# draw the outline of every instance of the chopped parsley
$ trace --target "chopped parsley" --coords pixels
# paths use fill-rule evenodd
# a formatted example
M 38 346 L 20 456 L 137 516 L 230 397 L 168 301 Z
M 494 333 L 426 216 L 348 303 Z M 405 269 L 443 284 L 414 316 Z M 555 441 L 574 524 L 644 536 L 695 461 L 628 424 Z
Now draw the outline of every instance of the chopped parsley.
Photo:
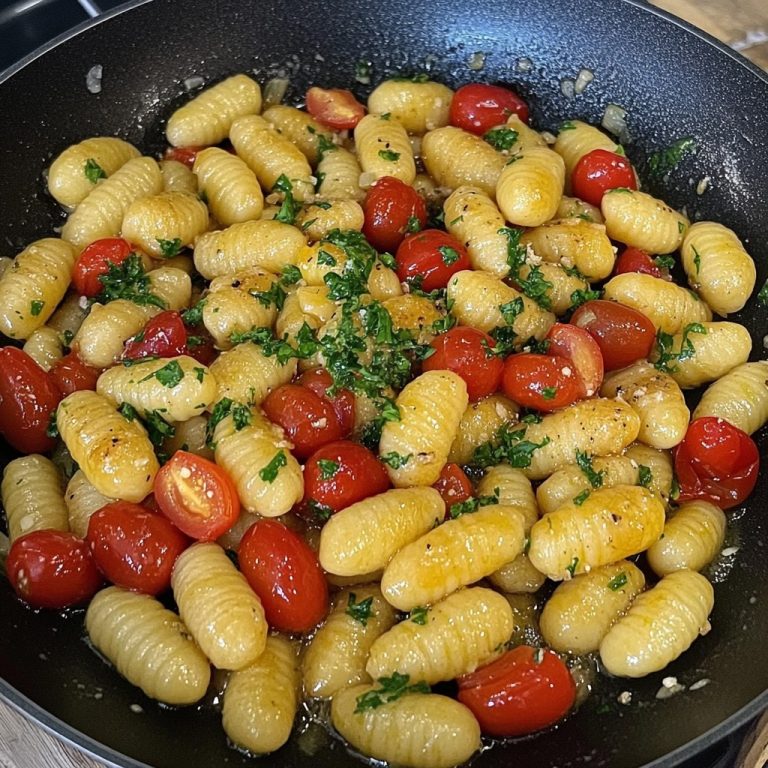
M 673 351 L 674 339 L 672 335 L 661 330 L 657 331 L 656 344 L 658 358 L 654 364 L 655 368 L 666 373 L 673 373 L 677 368 L 676 363 L 695 357 L 696 351 L 689 334 L 708 334 L 705 326 L 699 323 L 690 323 L 684 327 L 679 352 Z
M 94 301 L 102 304 L 119 299 L 124 299 L 140 305 L 152 305 L 164 309 L 168 308 L 162 299 L 151 292 L 151 285 L 140 258 L 137 253 L 132 253 L 119 266 L 109 262 L 108 272 L 98 276 L 103 288 Z
M 164 386 L 170 388 L 177 386 L 184 377 L 184 372 L 177 360 L 170 360 L 167 364 L 139 380 L 139 383 L 155 378 Z
M 628 582 L 628 578 L 626 572 L 622 571 L 614 577 L 608 582 L 608 586 L 612 591 L 616 591 L 620 589 L 625 586 Z
M 60 436 L 57 424 L 57 414 L 58 408 L 50 412 L 49 421 L 45 433 L 48 438 L 55 439 Z
M 84 174 L 88 181 L 94 184 L 99 180 L 108 176 L 101 166 L 92 158 L 88 158 L 84 165 Z
M 128 421 L 133 421 L 139 418 L 138 413 L 134 407 L 130 403 L 124 402 L 118 406 L 118 410 L 124 418 Z
M 200 326 L 203 322 L 203 311 L 206 301 L 202 299 L 193 306 L 182 312 L 182 320 L 185 325 L 190 326 Z
M 404 695 L 411 693 L 429 693 L 430 689 L 426 682 L 418 682 L 414 684 L 409 684 L 410 678 L 408 674 L 401 674 L 395 671 L 392 676 L 378 678 L 378 688 L 374 688 L 357 697 L 354 713 L 361 713 L 369 709 L 374 709 L 400 698 Z
M 451 518 L 455 519 L 464 514 L 475 512 L 482 507 L 499 503 L 498 488 L 495 495 L 488 496 L 484 495 L 469 498 L 462 502 L 457 502 L 450 505 L 449 512 Z
M 368 620 L 372 614 L 372 605 L 373 597 L 371 596 L 356 604 L 356 594 L 351 592 L 348 598 L 348 602 L 345 613 L 350 616 L 364 626 L 366 626 Z
M 670 270 L 675 266 L 676 262 L 674 257 L 670 254 L 664 254 L 657 256 L 653 259 L 653 263 L 660 269 L 665 269 Z
M 760 304 L 764 306 L 768 306 L 768 279 L 760 290 L 757 297 Z
M 332 267 L 337 266 L 337 261 L 335 257 L 327 251 L 320 249 L 317 258 L 317 262 L 319 265 Z
M 520 238 L 522 234 L 522 229 L 505 227 L 498 231 L 507 238 L 507 263 L 509 267 L 509 276 L 519 287 L 522 293 L 545 309 L 551 309 L 551 298 L 549 293 L 553 287 L 552 283 L 546 280 L 540 267 L 526 265 L 526 248 L 520 244 Z M 523 277 L 521 270 L 524 265 L 529 267 L 527 275 Z
M 277 477 L 280 469 L 288 464 L 285 453 L 281 448 L 269 463 L 259 471 L 259 476 L 262 481 L 272 484 Z
M 502 151 L 509 151 L 517 141 L 518 137 L 518 132 L 512 129 L 504 127 L 491 129 L 483 135 L 483 139 L 497 150 Z
M 648 163 L 649 172 L 656 177 L 662 177 L 671 171 L 675 169 L 685 155 L 695 151 L 697 144 L 696 140 L 692 137 L 686 137 L 680 139 L 667 148 L 653 153 L 649 156 Z
M 600 299 L 601 293 L 599 290 L 590 290 L 577 289 L 571 293 L 570 299 L 571 303 L 570 309 L 575 309 L 589 301 Z
M 159 447 L 167 439 L 172 438 L 175 434 L 175 428 L 164 419 L 158 410 L 144 412 L 143 420 L 150 440 L 154 446 Z
M 550 443 L 550 438 L 546 436 L 540 444 L 524 439 L 527 428 L 526 426 L 521 429 L 518 425 L 511 426 L 506 424 L 501 426 L 496 435 L 495 440 L 481 444 L 475 450 L 470 464 L 483 468 L 501 463 L 506 463 L 515 468 L 526 468 L 530 466 L 534 451 Z
M 240 403 L 236 403 L 231 398 L 224 397 L 214 406 L 206 428 L 206 446 L 214 450 L 215 446 L 212 438 L 217 425 L 228 416 L 232 414 L 234 428 L 239 431 L 247 426 L 251 423 L 251 414 L 250 410 L 247 406 Z
M 440 254 L 443 262 L 446 266 L 450 266 L 457 262 L 460 257 L 459 253 L 453 248 L 449 246 L 439 246 L 437 250 Z
M 158 238 L 157 241 L 160 248 L 162 258 L 168 259 L 177 256 L 181 250 L 182 246 L 182 242 L 180 238 L 175 238 L 171 240 L 161 239 Z
M 45 306 L 45 302 L 40 300 L 32 300 L 30 304 L 30 312 L 31 316 L 35 317 L 39 316 Z
M 286 287 L 296 284 L 301 280 L 301 272 L 299 268 L 294 265 L 286 265 L 282 271 L 279 280 L 282 285 Z
M 648 488 L 650 487 L 653 481 L 653 475 L 651 469 L 647 466 L 643 465 L 639 465 L 638 470 L 638 481 L 641 486 Z
M 576 450 L 576 463 L 589 482 L 592 488 L 599 488 L 603 485 L 604 473 L 601 471 L 595 471 L 593 466 L 592 459 L 586 452 Z
M 694 255 L 693 261 L 695 268 L 697 276 L 700 272 L 701 262 L 701 257 L 694 245 L 692 248 Z
M 405 229 L 406 233 L 413 233 L 421 231 L 421 223 L 419 218 L 415 216 L 409 216 L 407 224 Z
M 579 558 L 575 555 L 571 562 L 566 569 L 572 578 L 574 576 L 579 562 Z
M 418 606 L 410 611 L 408 618 L 412 622 L 422 626 L 427 624 L 428 618 L 428 608 L 425 606 Z
M 333 513 L 333 509 L 329 506 L 322 504 L 316 500 L 310 498 L 307 503 L 308 508 L 319 520 L 324 521 L 329 520 Z
M 317 136 L 318 142 L 317 147 L 318 157 L 318 161 L 321 161 L 327 152 L 338 150 L 338 146 L 324 134 L 318 132 Z M 318 180 L 318 185 L 321 183 L 319 178 Z
M 199 383 L 203 383 L 205 374 L 206 372 L 204 368 L 200 367 L 195 367 L 193 370 L 195 374 L 196 378 Z
M 557 387 L 544 387 L 541 391 L 542 396 L 544 400 L 552 400 L 556 397 L 558 389 Z
M 293 193 L 293 187 L 291 182 L 285 174 L 281 174 L 278 178 L 274 186 L 272 191 L 278 191 L 283 193 L 283 201 L 279 210 L 275 216 L 275 220 L 288 224 L 294 224 L 295 220 L 300 208 L 300 204 L 295 201 Z
M 250 294 L 258 300 L 261 304 L 267 308 L 274 305 L 278 311 L 282 309 L 287 295 L 279 281 L 275 281 L 267 291 L 251 291 Z
M 560 125 L 557 132 L 560 132 L 568 130 L 572 130 L 576 128 L 574 121 L 563 121 Z
M 317 463 L 320 473 L 320 478 L 324 481 L 332 479 L 338 471 L 340 465 L 337 461 L 325 459 L 320 459 Z
M 404 456 L 394 451 L 392 451 L 380 457 L 381 461 L 393 469 L 398 470 L 407 464 L 409 460 L 413 457 L 412 453 Z
M 393 162 L 398 161 L 401 154 L 388 149 L 385 149 L 378 152 L 379 157 L 386 161 Z
M 583 490 L 583 491 L 573 498 L 573 502 L 576 506 L 580 506 L 588 499 L 592 492 L 588 489 Z

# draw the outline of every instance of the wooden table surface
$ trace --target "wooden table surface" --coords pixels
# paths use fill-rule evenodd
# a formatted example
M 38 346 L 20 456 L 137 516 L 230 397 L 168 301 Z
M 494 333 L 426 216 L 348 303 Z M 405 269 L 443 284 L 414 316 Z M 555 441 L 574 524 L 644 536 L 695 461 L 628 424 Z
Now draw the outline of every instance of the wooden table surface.
M 759 65 L 768 69 L 768 0 L 653 0 L 653 4 L 683 18 L 732 46 Z M 0 702 L 0 768 L 103 768 L 103 764 L 65 744 L 33 725 L 4 703 Z M 745 741 L 737 764 L 738 768 L 761 768 L 768 763 L 768 712 Z

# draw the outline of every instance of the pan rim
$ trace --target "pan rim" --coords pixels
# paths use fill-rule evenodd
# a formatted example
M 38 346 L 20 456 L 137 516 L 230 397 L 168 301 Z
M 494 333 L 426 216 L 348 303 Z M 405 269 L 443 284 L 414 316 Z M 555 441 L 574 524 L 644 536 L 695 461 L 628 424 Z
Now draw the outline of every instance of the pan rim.
M 88 755 L 105 763 L 112 768 L 153 768 L 153 766 L 116 750 L 86 734 L 52 714 L 0 677 L 0 699 L 21 715 L 39 726 L 48 733 Z M 674 768 L 720 742 L 768 709 L 768 688 L 734 713 L 702 734 L 672 751 L 638 768 Z M 706 32 L 664 10 L 651 5 L 645 0 L 616 0 L 622 3 L 658 17 L 694 36 L 745 69 L 760 82 L 768 87 L 768 74 L 740 53 Z M 87 30 L 135 8 L 153 2 L 153 0 L 130 0 L 95 18 L 86 20 L 53 38 L 4 70 L 0 72 L 0 88 L 16 74 L 32 62 L 64 43 L 80 35 Z

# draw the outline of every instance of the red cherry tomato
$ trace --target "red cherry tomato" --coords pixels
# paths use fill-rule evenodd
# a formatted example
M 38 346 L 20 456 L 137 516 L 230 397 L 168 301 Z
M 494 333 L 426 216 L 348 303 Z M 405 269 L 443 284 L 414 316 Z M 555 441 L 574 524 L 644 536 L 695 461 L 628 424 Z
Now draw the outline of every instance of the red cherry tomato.
M 594 300 L 585 303 L 574 312 L 570 323 L 587 331 L 595 340 L 601 351 L 605 370 L 610 371 L 625 367 L 638 360 L 648 358 L 656 338 L 656 332 L 653 323 L 639 311 L 612 301 L 602 300 Z
M 98 277 L 107 273 L 110 265 L 118 265 L 125 261 L 134 249 L 129 242 L 121 238 L 103 238 L 95 241 L 88 245 L 81 253 L 75 265 L 72 278 L 73 285 L 80 295 L 91 297 L 97 296 L 104 287 Z
M 10 445 L 24 453 L 45 453 L 54 447 L 55 441 L 46 435 L 52 415 L 61 400 L 61 395 L 53 377 L 45 371 L 26 353 L 15 347 L 0 348 L 0 432 Z
M 637 182 L 631 162 L 624 156 L 601 149 L 596 149 L 583 156 L 577 163 L 572 173 L 571 178 L 572 189 L 575 196 L 599 208 L 604 193 L 609 190 L 617 188 L 637 189 Z
M 174 311 L 164 311 L 149 320 L 141 331 L 125 343 L 122 359 L 133 360 L 149 356 L 162 358 L 173 357 L 186 354 L 187 350 L 187 333 L 180 314 Z
M 6 565 L 7 574 L 12 587 L 20 598 L 33 607 L 58 609 L 80 604 L 91 598 L 100 587 L 103 581 L 86 542 L 72 533 L 52 530 L 42 530 L 29 533 L 16 539 L 10 548 Z
M 191 453 L 179 450 L 172 457 L 159 471 L 154 482 L 155 500 L 161 511 L 177 528 L 192 538 L 204 541 L 215 540 L 229 530 L 239 518 L 240 504 L 236 487 L 227 473 L 213 462 Z
M 95 391 L 98 378 L 101 374 L 101 370 L 87 365 L 80 359 L 76 352 L 71 352 L 55 362 L 51 368 L 50 373 L 62 395 L 66 396 L 76 391 L 85 390 Z
M 169 160 L 174 160 L 183 164 L 192 169 L 198 153 L 204 149 L 204 146 L 189 146 L 187 147 L 169 147 L 165 152 L 164 159 Z
M 328 399 L 319 396 L 312 390 L 296 384 L 285 384 L 273 390 L 262 403 L 262 408 L 271 421 L 281 426 L 294 446 L 294 454 L 301 459 L 305 459 L 320 447 L 343 437 L 343 432 L 334 408 Z
M 322 516 L 326 512 L 334 513 L 365 498 L 382 493 L 390 487 L 389 476 L 382 462 L 370 451 L 362 445 L 346 440 L 340 440 L 323 446 L 313 453 L 306 462 L 304 469 L 304 498 L 309 507 Z
M 450 124 L 477 135 L 482 135 L 496 126 L 505 123 L 510 115 L 515 114 L 526 124 L 529 118 L 529 109 L 527 103 L 512 90 L 500 86 L 477 83 L 473 83 L 460 87 L 454 94 L 450 108 L 449 119 Z
M 582 396 L 583 386 L 572 362 L 563 356 L 521 353 L 510 356 L 505 362 L 502 381 L 502 389 L 507 396 L 522 406 L 548 412 L 570 405 Z
M 443 468 L 438 479 L 432 486 L 439 492 L 446 506 L 446 520 L 451 518 L 450 510 L 452 505 L 466 501 L 474 495 L 474 489 L 472 483 L 460 466 L 454 463 L 446 463 Z
M 218 355 L 213 338 L 204 326 L 193 326 L 185 325 L 186 333 L 186 353 L 204 365 L 209 365 L 215 360 Z
M 329 372 L 323 368 L 316 368 L 303 373 L 297 378 L 296 383 L 309 389 L 322 398 L 329 401 L 335 412 L 342 430 L 342 436 L 348 435 L 354 427 L 355 419 L 355 396 L 353 392 L 347 389 L 339 389 L 333 396 L 329 396 L 328 391 L 333 384 L 333 380 Z
M 380 252 L 388 251 L 395 252 L 410 228 L 417 223 L 419 230 L 425 226 L 427 219 L 427 211 L 424 201 L 414 188 L 393 177 L 382 177 L 375 182 L 368 191 L 363 204 L 364 212 L 364 225 L 362 231 L 368 241 Z
M 306 93 L 306 104 L 307 110 L 319 123 L 338 130 L 352 129 L 358 124 L 365 114 L 365 108 L 350 91 L 343 89 L 324 89 L 317 87 L 311 87 Z
M 619 256 L 614 267 L 614 275 L 633 272 L 651 275 L 658 278 L 664 278 L 668 277 L 668 272 L 664 271 L 657 266 L 649 254 L 645 251 L 628 245 Z
M 550 342 L 548 354 L 564 357 L 571 361 L 582 384 L 581 397 L 591 397 L 598 392 L 603 381 L 604 369 L 602 354 L 597 343 L 587 331 L 576 326 L 568 324 L 556 323 L 549 331 L 546 338 Z
M 702 499 L 710 502 L 723 509 L 728 509 L 742 503 L 753 490 L 757 479 L 760 458 L 758 448 L 749 435 L 724 420 L 714 417 L 702 417 L 691 422 L 682 443 L 675 449 L 675 470 L 680 488 L 679 501 Z
M 497 737 L 509 737 L 525 735 L 550 726 L 566 715 L 574 703 L 576 692 L 575 682 L 566 666 L 554 651 L 538 649 L 523 645 L 510 650 L 498 659 L 472 673 L 458 679 L 459 688 L 458 699 L 470 709 L 477 719 L 483 733 Z
M 157 595 L 170 587 L 172 569 L 177 557 L 188 546 L 189 540 L 167 518 L 150 512 L 142 506 L 124 501 L 117 501 L 106 505 L 92 515 L 88 524 L 87 538 L 97 567 L 112 584 L 153 595 Z
M 470 327 L 460 326 L 451 329 L 433 339 L 430 346 L 437 351 L 424 360 L 423 371 L 438 370 L 451 370 L 465 380 L 470 401 L 474 401 L 497 391 L 501 380 L 504 364 L 498 356 L 488 350 L 495 347 L 496 341 L 483 332 Z
M 440 230 L 427 229 L 405 238 L 399 246 L 396 253 L 397 273 L 401 281 L 419 279 L 417 286 L 426 292 L 446 287 L 451 276 L 457 272 L 471 268 L 469 257 L 465 248 L 454 236 Z
M 271 628 L 284 632 L 306 632 L 314 628 L 328 613 L 328 586 L 316 555 L 301 537 L 275 520 L 258 520 L 246 531 L 241 540 L 238 550 L 238 563 L 243 574 L 262 602 L 267 620 Z

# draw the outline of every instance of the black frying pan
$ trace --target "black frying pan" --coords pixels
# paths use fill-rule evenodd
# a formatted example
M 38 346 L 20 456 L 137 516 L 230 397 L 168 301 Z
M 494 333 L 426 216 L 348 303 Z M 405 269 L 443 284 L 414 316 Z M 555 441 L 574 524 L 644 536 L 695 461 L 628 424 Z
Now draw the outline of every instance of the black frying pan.
M 514 83 L 531 102 L 534 125 L 550 129 L 571 116 L 598 123 L 607 102 L 625 106 L 633 141 L 626 149 L 643 173 L 648 153 L 685 136 L 695 136 L 701 149 L 685 159 L 664 184 L 650 188 L 697 217 L 718 219 L 739 232 L 758 264 L 758 285 L 766 279 L 768 254 L 768 79 L 754 67 L 706 36 L 634 0 L 390 0 L 386 3 L 340 2 L 336 9 L 316 0 L 250 2 L 234 0 L 155 0 L 78 30 L 0 78 L 0 103 L 5 124 L 0 143 L 0 249 L 9 256 L 33 238 L 48 235 L 63 217 L 44 193 L 41 171 L 64 146 L 94 134 L 118 134 L 151 152 L 163 148 L 163 121 L 186 97 L 182 84 L 189 75 L 201 75 L 210 83 L 238 71 L 253 71 L 261 82 L 285 68 L 292 74 L 288 99 L 299 100 L 308 84 L 352 86 L 362 98 L 368 90 L 354 82 L 356 61 L 372 61 L 374 83 L 393 71 L 409 74 L 429 69 L 435 78 L 454 86 L 473 79 Z M 475 763 L 480 768 L 508 766 L 671 766 L 702 752 L 768 705 L 768 527 L 765 515 L 768 473 L 764 474 L 744 513 L 731 526 L 731 536 L 740 548 L 732 568 L 717 579 L 712 632 L 663 673 L 632 683 L 603 678 L 579 713 L 550 734 L 486 752 Z M 82 617 L 32 613 L 14 599 L 5 580 L 0 581 L 0 693 L 49 728 L 116 765 L 176 768 L 255 765 L 228 747 L 217 714 L 211 709 L 162 710 L 103 664 L 83 642 Z M 339 768 L 358 764 L 339 742 L 309 733 L 257 764 L 278 768 L 306 765 Z M 753 300 L 736 319 L 752 331 L 757 358 L 768 326 L 766 310 Z M 561 77 L 574 77 L 583 66 L 595 71 L 595 80 L 581 96 L 567 100 L 560 91 Z M 660 702 L 654 697 L 666 674 L 687 685 L 708 677 L 708 686 Z M 85 76 L 94 63 L 104 66 L 103 91 L 97 96 L 86 91 Z M 471 72 L 465 63 L 477 51 L 487 52 L 484 71 Z M 710 174 L 713 187 L 699 198 L 694 192 L 697 180 Z M 627 688 L 634 692 L 631 706 L 619 706 L 616 695 Z M 514 68 L 520 56 L 532 60 L 530 71 Z

